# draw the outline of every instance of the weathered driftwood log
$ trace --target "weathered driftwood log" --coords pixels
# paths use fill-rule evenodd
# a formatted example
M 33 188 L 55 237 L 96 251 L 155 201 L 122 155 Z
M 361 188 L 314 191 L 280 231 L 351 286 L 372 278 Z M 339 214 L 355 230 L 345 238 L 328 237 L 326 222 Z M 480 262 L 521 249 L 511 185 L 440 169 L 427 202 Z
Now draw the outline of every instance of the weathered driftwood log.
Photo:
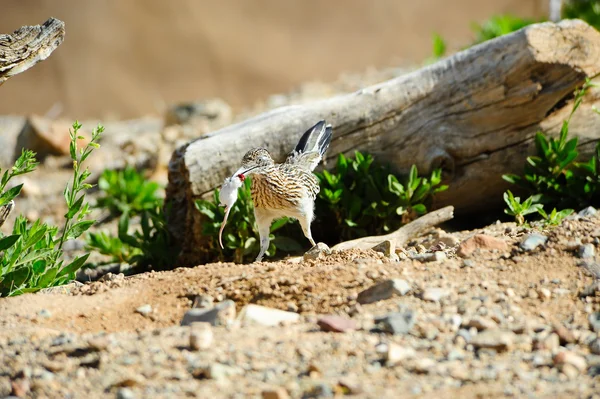
M 369 249 L 386 240 L 393 242 L 396 247 L 404 247 L 410 241 L 435 226 L 452 219 L 454 210 L 452 206 L 448 206 L 443 208 L 433 211 L 403 226 L 397 230 L 389 234 L 377 236 L 364 237 L 339 243 L 331 248 L 333 250 L 342 250 L 354 248 L 361 249 Z
M 41 25 L 29 26 L 24 26 L 15 31 L 12 35 L 6 34 L 0 34 L 0 86 L 9 78 L 30 68 L 39 62 L 47 58 L 63 41 L 65 33 L 65 29 L 64 22 L 54 18 L 50 18 Z
M 532 152 L 534 133 L 541 128 L 554 134 L 570 110 L 572 93 L 585 79 L 600 74 L 600 33 L 581 20 L 533 25 L 511 34 L 480 44 L 412 73 L 353 93 L 299 106 L 283 107 L 201 137 L 176 151 L 173 155 L 170 165 L 167 201 L 171 206 L 169 228 L 183 245 L 182 263 L 202 262 L 202 216 L 194 209 L 194 200 L 205 195 L 221 184 L 225 176 L 236 170 L 243 154 L 252 147 L 264 146 L 277 158 L 282 159 L 306 129 L 320 119 L 325 119 L 333 125 L 334 137 L 326 157 L 332 162 L 340 152 L 350 154 L 356 149 L 374 154 L 377 160 L 390 163 L 397 172 L 406 172 L 411 164 L 416 164 L 422 173 L 442 166 L 450 189 L 437 198 L 436 206 L 453 205 L 457 214 L 479 211 L 499 202 L 506 185 L 501 178 L 502 173 L 521 173 L 526 156 Z M 572 132 L 582 138 L 584 153 L 593 147 L 590 142 L 599 139 L 599 129 L 589 130 L 590 124 L 599 125 L 598 117 L 591 118 L 589 105 L 578 112 Z

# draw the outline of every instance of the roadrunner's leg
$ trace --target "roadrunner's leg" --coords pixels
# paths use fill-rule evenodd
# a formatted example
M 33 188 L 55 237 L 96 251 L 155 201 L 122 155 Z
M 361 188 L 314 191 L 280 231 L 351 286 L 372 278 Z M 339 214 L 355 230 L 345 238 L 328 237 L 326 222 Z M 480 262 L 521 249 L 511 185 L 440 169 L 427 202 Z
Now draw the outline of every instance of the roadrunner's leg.
M 313 240 L 311 231 L 310 226 L 313 219 L 314 211 L 314 203 L 311 201 L 307 201 L 302 208 L 302 211 L 298 214 L 297 218 L 300 224 L 302 229 L 305 236 L 310 242 L 313 247 L 316 245 L 315 241 Z
M 262 208 L 258 208 L 254 207 L 254 212 L 260 238 L 260 251 L 255 261 L 256 262 L 261 261 L 263 257 L 269 246 L 270 241 L 269 237 L 270 233 L 270 228 L 273 218 L 273 216 L 266 210 Z

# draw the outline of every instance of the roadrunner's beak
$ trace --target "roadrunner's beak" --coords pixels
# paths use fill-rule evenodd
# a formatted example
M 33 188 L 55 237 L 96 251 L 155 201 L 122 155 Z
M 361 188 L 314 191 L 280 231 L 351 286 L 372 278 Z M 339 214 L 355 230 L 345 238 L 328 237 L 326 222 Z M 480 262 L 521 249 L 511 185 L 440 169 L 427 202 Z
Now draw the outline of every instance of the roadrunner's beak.
M 248 168 L 250 169 L 242 167 L 237 170 L 231 177 L 240 177 L 243 182 L 249 172 L 255 169 L 261 167 L 259 166 L 254 166 L 256 167 Z

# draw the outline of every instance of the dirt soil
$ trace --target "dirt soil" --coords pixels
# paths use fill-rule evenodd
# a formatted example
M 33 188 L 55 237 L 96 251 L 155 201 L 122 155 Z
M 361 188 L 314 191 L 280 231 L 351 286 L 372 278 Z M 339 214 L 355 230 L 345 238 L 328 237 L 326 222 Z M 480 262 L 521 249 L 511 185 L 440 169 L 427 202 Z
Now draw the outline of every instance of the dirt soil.
M 593 317 L 600 318 L 600 297 L 595 251 L 600 239 L 600 216 L 575 216 L 558 227 L 539 232 L 549 240 L 533 250 L 519 247 L 533 230 L 498 223 L 481 230 L 449 234 L 436 228 L 400 252 L 402 260 L 373 251 L 348 250 L 305 261 L 298 259 L 242 265 L 220 263 L 126 277 L 109 275 L 101 281 L 0 300 L 0 396 L 92 398 L 100 397 L 135 398 L 211 397 L 244 398 L 354 397 L 361 398 L 430 397 L 597 397 L 600 390 L 600 327 Z M 190 337 L 198 326 L 180 326 L 183 315 L 193 306 L 194 300 L 234 301 L 239 317 L 221 319 L 220 325 L 211 327 L 203 344 L 194 349 Z M 301 314 L 298 322 L 269 326 L 253 322 L 240 312 L 249 303 Z M 389 278 L 407 281 L 410 291 L 368 304 L 357 303 L 358 293 Z M 479 232 L 505 241 L 507 250 L 491 250 L 482 244 L 466 259 L 455 255 L 459 243 Z M 397 311 L 413 314 L 415 323 L 405 331 L 385 329 L 374 319 Z M 317 322 L 321 316 L 336 314 L 355 326 L 341 328 L 345 332 L 326 332 Z M 447 255 L 426 263 L 419 254 L 437 250 Z

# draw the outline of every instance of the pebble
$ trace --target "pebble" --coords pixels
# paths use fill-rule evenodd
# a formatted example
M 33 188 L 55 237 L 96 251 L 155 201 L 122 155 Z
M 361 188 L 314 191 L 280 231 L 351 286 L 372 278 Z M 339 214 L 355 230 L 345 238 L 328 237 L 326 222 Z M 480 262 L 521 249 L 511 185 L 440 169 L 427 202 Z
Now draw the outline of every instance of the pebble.
M 300 316 L 298 313 L 290 312 L 285 311 L 253 304 L 249 304 L 244 307 L 240 313 L 240 319 L 245 322 L 253 323 L 265 326 L 276 326 L 283 322 L 291 323 L 299 322 Z
M 541 234 L 537 233 L 533 233 L 525 237 L 520 244 L 520 248 L 525 251 L 532 251 L 539 247 L 544 245 L 547 242 L 548 238 Z
M 129 388 L 124 387 L 118 389 L 116 396 L 117 399 L 135 399 L 136 397 L 135 393 Z
M 475 317 L 471 319 L 464 325 L 469 328 L 473 327 L 480 331 L 483 330 L 489 329 L 493 329 L 498 327 L 497 323 L 490 319 L 482 317 Z
M 515 334 L 511 331 L 497 329 L 493 330 L 486 330 L 471 338 L 470 342 L 475 348 L 484 349 L 493 349 L 497 351 L 504 351 L 509 349 L 513 346 L 515 339 Z
M 243 370 L 237 367 L 229 366 L 224 364 L 218 363 L 214 363 L 206 367 L 202 371 L 202 375 L 206 378 L 217 380 L 225 380 L 226 378 L 243 374 Z
M 411 259 L 416 260 L 422 262 L 439 262 L 447 260 L 447 256 L 445 252 L 439 251 L 435 251 L 437 252 L 429 253 L 415 254 L 411 256 Z
M 140 314 L 144 316 L 147 316 L 151 314 L 153 309 L 152 309 L 151 305 L 147 304 L 146 304 L 136 308 L 135 312 Z
M 236 315 L 235 304 L 232 300 L 226 300 L 219 303 L 214 308 L 193 308 L 187 311 L 184 315 L 181 324 L 183 326 L 190 325 L 195 322 L 207 322 L 214 326 L 219 325 L 227 325 L 234 320 Z
M 558 334 L 552 333 L 542 337 L 541 337 L 536 341 L 534 343 L 534 348 L 537 350 L 546 350 L 552 352 L 554 352 L 559 349 L 560 345 Z
M 565 345 L 575 343 L 577 340 L 573 333 L 569 329 L 560 324 L 557 323 L 553 325 L 553 330 L 558 336 L 562 345 Z
M 553 356 L 553 361 L 555 365 L 560 367 L 565 365 L 569 365 L 573 366 L 580 372 L 586 371 L 587 367 L 587 363 L 584 357 L 578 355 L 573 352 L 569 351 L 562 351 Z
M 538 296 L 543 300 L 547 300 L 551 298 L 551 292 L 549 289 L 545 288 L 541 288 L 537 290 Z
M 589 217 L 594 216 L 597 212 L 597 211 L 594 207 L 590 206 L 588 206 L 580 211 L 578 214 L 579 216 L 584 217 Z
M 401 335 L 409 333 L 414 326 L 416 321 L 415 313 L 411 310 L 403 310 L 405 311 L 390 313 L 383 317 L 375 319 L 376 324 L 377 323 L 381 330 L 394 335 Z
M 590 326 L 590 327 L 594 332 L 599 333 L 600 333 L 600 312 L 595 312 L 590 314 L 588 318 Z
M 318 319 L 317 323 L 323 331 L 332 332 L 341 332 L 352 331 L 357 329 L 357 324 L 354 320 L 347 318 L 335 315 L 328 315 L 322 317 Z
M 400 279 L 392 279 L 390 280 L 386 280 L 370 287 L 367 289 L 359 293 L 356 301 L 361 304 L 366 304 L 388 299 L 395 295 L 404 296 L 411 290 L 411 286 L 406 280 Z
M 262 399 L 287 399 L 290 397 L 287 391 L 283 388 L 279 387 L 271 390 L 266 390 L 262 391 Z
M 395 243 L 389 240 L 386 240 L 372 247 L 372 250 L 382 253 L 387 257 L 391 257 L 395 252 Z
M 316 260 L 320 257 L 325 256 L 331 254 L 331 249 L 325 244 L 320 242 L 310 249 L 302 256 L 305 261 Z
M 591 353 L 595 354 L 596 355 L 600 355 L 600 338 L 596 338 L 591 342 L 589 346 Z
M 577 251 L 577 255 L 579 258 L 586 259 L 594 258 L 595 254 L 595 248 L 593 244 L 585 244 L 579 246 Z
M 422 295 L 422 299 L 427 301 L 436 302 L 437 302 L 446 297 L 450 295 L 450 291 L 447 289 L 434 287 L 430 287 L 425 289 Z
M 210 323 L 202 322 L 195 322 L 191 324 L 190 337 L 189 342 L 191 349 L 198 351 L 207 349 L 211 347 L 213 342 L 213 332 Z
M 487 235 L 483 234 L 476 234 L 473 236 L 468 238 L 461 242 L 456 252 L 458 256 L 465 258 L 471 256 L 475 251 L 480 250 L 484 250 L 488 251 L 492 250 L 507 251 L 508 247 L 507 243 L 502 239 Z
M 38 313 L 39 316 L 45 318 L 50 318 L 52 314 L 49 310 L 45 309 L 41 309 Z
M 398 364 L 407 359 L 413 358 L 417 355 L 415 351 L 412 347 L 403 346 L 393 343 L 388 343 L 385 352 L 385 360 L 387 366 L 393 366 Z

